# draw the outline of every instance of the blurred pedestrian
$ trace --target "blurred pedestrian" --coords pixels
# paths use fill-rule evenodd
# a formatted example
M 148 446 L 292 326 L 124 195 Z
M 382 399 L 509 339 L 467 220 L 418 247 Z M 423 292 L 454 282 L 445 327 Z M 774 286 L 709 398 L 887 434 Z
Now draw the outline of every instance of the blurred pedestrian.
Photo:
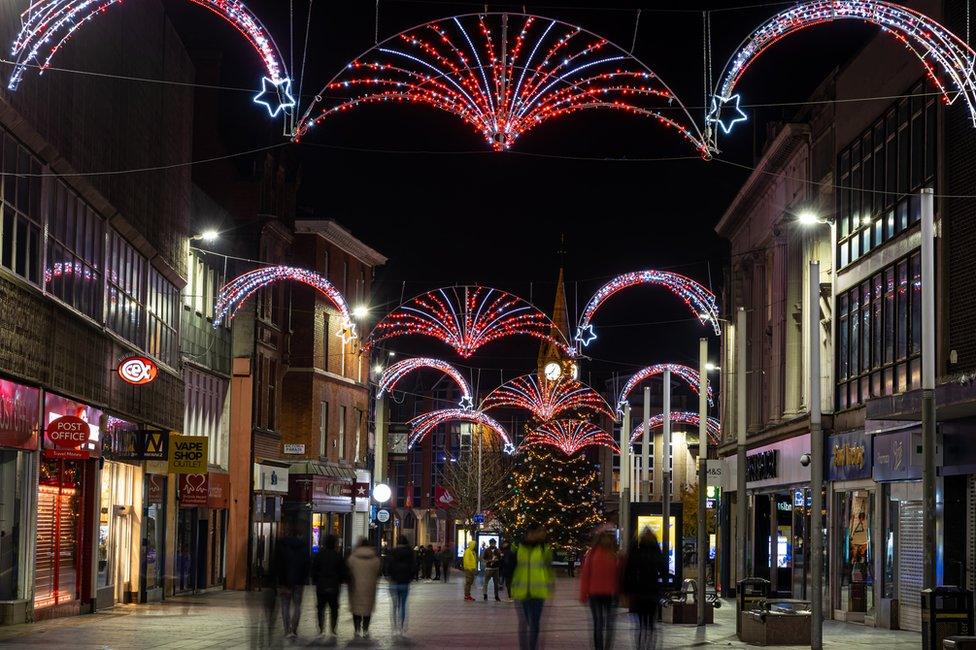
M 575 573 L 577 558 L 577 550 L 572 548 L 567 550 L 566 556 L 567 564 L 567 576 L 573 578 L 575 577 Z
M 471 595 L 471 588 L 474 582 L 478 566 L 478 560 L 476 552 L 476 542 L 472 539 L 468 544 L 464 552 L 462 560 L 462 567 L 465 575 L 464 584 L 464 600 L 469 602 L 475 600 Z
M 437 546 L 434 550 L 432 554 L 433 560 L 433 565 L 434 575 L 432 579 L 439 582 L 441 579 L 441 556 L 442 550 L 440 546 Z
M 415 559 L 414 554 L 405 536 L 400 535 L 390 557 L 389 570 L 392 624 L 392 630 L 394 638 L 401 637 L 405 634 L 407 605 L 410 583 L 414 576 Z
M 285 635 L 295 639 L 300 619 L 304 589 L 308 581 L 309 573 L 309 551 L 304 540 L 299 536 L 297 524 L 290 522 L 287 526 L 287 535 L 276 542 L 274 568 Z
M 552 552 L 546 544 L 546 531 L 539 523 L 531 523 L 528 528 L 523 540 L 519 545 L 515 554 L 515 565 L 512 580 L 512 594 L 517 603 L 519 614 L 519 638 L 521 650 L 534 650 L 538 647 L 543 607 L 546 601 L 551 595 L 553 587 Z
M 488 598 L 488 582 L 493 580 L 494 596 L 495 601 L 500 601 L 499 594 L 499 586 L 501 555 L 495 539 L 491 538 L 488 546 L 484 551 L 482 555 L 482 560 L 484 569 L 482 585 L 483 587 L 483 598 L 486 602 Z
M 337 632 L 338 612 L 338 603 L 341 584 L 347 580 L 347 569 L 345 561 L 339 550 L 336 536 L 329 535 L 325 538 L 323 546 L 314 557 L 312 565 L 312 578 L 316 588 L 316 606 L 318 633 L 323 635 L 324 627 L 325 608 L 329 608 L 330 635 L 335 636 Z
M 507 592 L 509 600 L 512 600 L 512 578 L 515 566 L 515 556 L 510 543 L 507 540 L 502 542 L 500 550 L 501 555 L 500 570 L 500 576 Z
M 580 603 L 589 604 L 593 625 L 594 649 L 601 650 L 612 648 L 614 633 L 614 617 L 619 587 L 620 566 L 615 539 L 610 532 L 601 532 L 595 538 L 592 546 L 584 558 L 581 570 L 580 593 Z
M 415 566 L 415 579 L 419 581 L 422 577 L 423 557 L 426 549 L 421 545 L 414 546 Z
M 443 582 L 447 583 L 449 579 L 449 573 L 453 559 L 454 559 L 452 550 L 449 546 L 445 545 L 439 554 L 439 562 L 441 569 L 441 575 Z
M 435 560 L 434 550 L 432 545 L 428 544 L 425 550 L 423 561 L 424 579 L 429 580 L 432 578 L 432 573 Z
M 622 590 L 629 602 L 629 611 L 635 616 L 636 649 L 641 650 L 651 648 L 653 643 L 654 625 L 660 592 L 659 581 L 664 573 L 664 557 L 655 535 L 648 526 L 641 532 L 638 540 L 632 545 L 624 564 Z
M 356 637 L 368 638 L 370 621 L 375 605 L 377 584 L 381 570 L 381 561 L 376 552 L 365 537 L 362 537 L 347 561 L 350 579 L 349 588 L 349 600 L 355 631 Z

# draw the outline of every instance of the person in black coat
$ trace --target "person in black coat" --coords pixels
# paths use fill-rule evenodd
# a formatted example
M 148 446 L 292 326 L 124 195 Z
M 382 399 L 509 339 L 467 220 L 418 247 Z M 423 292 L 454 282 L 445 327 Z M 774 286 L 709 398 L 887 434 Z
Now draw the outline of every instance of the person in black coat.
M 287 535 L 277 541 L 275 549 L 275 558 L 273 567 L 277 583 L 285 634 L 293 638 L 296 637 L 301 613 L 302 599 L 305 586 L 308 582 L 309 572 L 309 552 L 304 541 L 297 533 L 296 526 L 291 524 Z
M 501 579 L 510 599 L 512 598 L 511 589 L 511 583 L 515 568 L 516 562 L 516 556 L 512 549 L 511 544 L 507 541 L 503 541 L 500 549 L 501 553 L 500 572 Z
M 622 591 L 629 601 L 629 611 L 636 617 L 636 649 L 641 650 L 652 647 L 654 626 L 661 588 L 660 581 L 664 571 L 664 557 L 656 537 L 649 527 L 641 532 L 639 539 L 632 546 L 625 563 L 621 583 Z
M 414 579 L 417 561 L 405 537 L 401 535 L 397 541 L 397 545 L 391 553 L 388 567 L 390 583 L 391 608 L 393 633 L 396 638 L 404 635 L 406 620 L 406 608 L 410 582 Z
M 323 633 L 325 609 L 327 605 L 330 613 L 330 633 L 335 637 L 338 618 L 338 603 L 341 584 L 348 580 L 348 572 L 345 561 L 337 548 L 337 538 L 333 535 L 329 535 L 325 538 L 323 546 L 316 555 L 313 561 L 312 572 L 312 578 L 315 585 L 317 599 L 316 606 L 319 635 Z

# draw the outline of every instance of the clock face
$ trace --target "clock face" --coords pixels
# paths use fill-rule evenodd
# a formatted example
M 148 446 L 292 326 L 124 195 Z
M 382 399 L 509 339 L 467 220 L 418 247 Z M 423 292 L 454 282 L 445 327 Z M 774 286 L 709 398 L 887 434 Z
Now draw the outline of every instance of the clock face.
M 561 368 L 559 362 L 548 362 L 544 368 L 544 372 L 546 379 L 551 380 L 555 380 L 560 378 L 561 372 Z

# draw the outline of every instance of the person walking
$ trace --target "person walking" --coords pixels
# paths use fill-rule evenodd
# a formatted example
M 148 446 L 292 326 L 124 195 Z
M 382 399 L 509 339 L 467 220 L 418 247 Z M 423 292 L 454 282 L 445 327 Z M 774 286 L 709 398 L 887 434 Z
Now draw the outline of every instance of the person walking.
M 488 598 L 488 585 L 489 581 L 493 581 L 494 595 L 495 601 L 500 601 L 499 594 L 499 587 L 501 556 L 495 539 L 491 538 L 488 545 L 482 555 L 482 561 L 484 568 L 483 579 L 482 583 L 483 589 L 483 598 L 486 602 Z
M 567 576 L 571 578 L 575 578 L 575 573 L 577 558 L 577 551 L 574 549 L 569 549 L 566 554 L 567 566 Z
M 440 557 L 442 551 L 440 545 L 434 549 L 432 554 L 434 575 L 432 579 L 438 582 L 441 580 L 441 561 Z
M 547 533 L 540 523 L 531 523 L 522 542 L 518 547 L 515 556 L 515 564 L 512 580 L 512 594 L 517 603 L 517 608 L 520 614 L 519 623 L 519 640 L 521 650 L 534 650 L 538 647 L 543 607 L 553 589 L 552 552 L 545 542 Z
M 464 600 L 469 602 L 475 600 L 471 595 L 471 588 L 474 582 L 478 566 L 478 560 L 476 552 L 476 543 L 472 539 L 468 544 L 464 552 L 462 560 L 462 567 L 465 575 L 464 584 Z
M 614 616 L 619 587 L 620 565 L 614 538 L 609 532 L 601 532 L 595 538 L 592 546 L 586 555 L 582 565 L 579 597 L 581 603 L 589 605 L 593 624 L 593 640 L 595 650 L 604 650 L 612 648 L 614 633 Z
M 453 559 L 453 553 L 450 547 L 445 545 L 439 554 L 438 560 L 441 568 L 441 575 L 443 582 L 447 583 L 449 580 L 449 573 Z
M 400 535 L 390 557 L 389 570 L 392 624 L 392 630 L 394 638 L 402 637 L 405 633 L 406 621 L 406 610 L 410 584 L 414 577 L 415 557 L 405 536 Z
M 655 535 L 648 527 L 641 532 L 639 539 L 633 544 L 624 564 L 622 591 L 629 600 L 629 612 L 635 616 L 636 649 L 641 650 L 651 648 L 653 643 L 654 625 L 660 593 L 659 581 L 664 571 L 664 557 Z
M 288 525 L 286 536 L 276 542 L 274 568 L 278 590 L 278 595 L 281 605 L 281 612 L 285 635 L 291 638 L 297 637 L 297 630 L 300 620 L 304 589 L 308 581 L 309 573 L 309 553 L 305 543 L 298 535 L 296 526 L 293 522 Z
M 347 561 L 350 579 L 349 588 L 349 602 L 354 624 L 356 637 L 368 638 L 370 621 L 375 605 L 377 584 L 381 570 L 381 561 L 367 539 L 363 536 L 359 541 L 356 548 L 350 555 Z
M 335 636 L 337 632 L 339 591 L 342 583 L 347 580 L 347 570 L 345 561 L 337 548 L 337 538 L 333 535 L 329 535 L 325 538 L 323 546 L 315 556 L 312 565 L 312 576 L 316 589 L 316 610 L 319 635 L 323 634 L 324 628 L 325 608 L 329 608 L 330 635 Z
M 432 580 L 433 567 L 435 563 L 435 558 L 433 546 L 429 544 L 426 548 L 423 561 L 424 571 L 424 579 L 428 580 Z
M 425 547 L 421 545 L 414 547 L 415 563 L 415 579 L 419 581 L 422 577 L 423 558 L 425 551 Z
M 510 543 L 507 540 L 502 542 L 500 550 L 501 555 L 500 568 L 500 576 L 508 595 L 509 600 L 512 600 L 512 578 L 515 566 L 515 556 Z

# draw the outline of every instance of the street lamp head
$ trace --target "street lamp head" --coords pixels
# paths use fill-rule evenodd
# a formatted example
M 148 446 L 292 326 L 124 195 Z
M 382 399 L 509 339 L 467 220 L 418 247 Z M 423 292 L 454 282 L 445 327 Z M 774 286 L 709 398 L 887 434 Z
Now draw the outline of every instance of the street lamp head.
M 820 218 L 816 213 L 811 210 L 806 210 L 799 213 L 796 218 L 799 224 L 807 227 L 825 223 L 827 222 Z
M 374 365 L 373 370 L 375 374 L 380 375 L 383 373 L 384 369 L 383 365 L 378 363 Z
M 369 308 L 363 304 L 355 306 L 351 314 L 356 318 L 361 320 L 367 317 L 369 313 Z
M 706 362 L 705 368 L 707 372 L 712 372 L 721 370 L 721 367 L 712 362 Z
M 216 241 L 220 236 L 220 232 L 216 229 L 212 228 L 208 228 L 197 235 L 191 238 L 191 240 L 198 241 L 202 241 L 206 243 L 212 243 Z
M 386 483 L 377 483 L 373 489 L 372 495 L 375 501 L 381 504 L 383 504 L 390 500 L 392 493 L 391 489 Z

